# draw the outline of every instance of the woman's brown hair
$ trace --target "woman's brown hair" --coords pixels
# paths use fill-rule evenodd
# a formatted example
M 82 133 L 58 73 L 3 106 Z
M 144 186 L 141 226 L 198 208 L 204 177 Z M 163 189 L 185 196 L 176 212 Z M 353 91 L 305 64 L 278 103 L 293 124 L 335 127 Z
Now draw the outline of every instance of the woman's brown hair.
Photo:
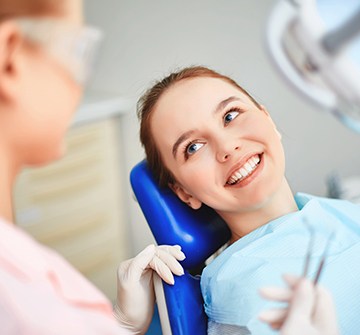
M 171 87 L 177 83 L 184 80 L 202 77 L 215 78 L 220 79 L 234 86 L 250 98 L 257 107 L 260 108 L 260 106 L 256 100 L 244 89 L 240 86 L 232 79 L 215 71 L 205 67 L 199 66 L 194 66 L 185 68 L 177 72 L 172 73 L 163 79 L 157 82 L 141 96 L 137 104 L 137 114 L 140 121 L 140 140 L 145 150 L 146 158 L 150 169 L 161 187 L 164 187 L 174 183 L 175 179 L 171 173 L 162 162 L 161 154 L 156 145 L 151 130 L 151 117 L 157 103 L 163 94 Z

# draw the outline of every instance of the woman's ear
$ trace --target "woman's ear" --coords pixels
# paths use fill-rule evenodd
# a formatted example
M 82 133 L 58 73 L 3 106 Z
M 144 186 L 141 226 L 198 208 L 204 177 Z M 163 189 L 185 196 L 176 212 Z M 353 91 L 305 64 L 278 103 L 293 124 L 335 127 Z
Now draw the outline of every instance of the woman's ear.
M 17 50 L 19 49 L 22 42 L 22 37 L 21 33 L 19 29 L 15 23 L 9 20 L 10 21 L 5 21 L 0 24 L 0 98 L 5 99 L 11 99 L 15 94 L 16 96 L 18 90 L 16 86 L 16 81 L 18 73 L 18 55 Z
M 278 130 L 275 124 L 270 115 L 270 114 L 265 107 L 266 106 L 260 105 L 260 110 L 264 112 L 269 118 L 270 119 L 275 131 L 279 137 L 281 141 L 282 138 L 282 135 L 281 134 Z
M 187 192 L 181 185 L 176 182 L 172 183 L 167 184 L 171 190 L 177 195 L 179 199 L 185 203 L 190 207 L 195 210 L 199 209 L 202 205 L 202 202 Z

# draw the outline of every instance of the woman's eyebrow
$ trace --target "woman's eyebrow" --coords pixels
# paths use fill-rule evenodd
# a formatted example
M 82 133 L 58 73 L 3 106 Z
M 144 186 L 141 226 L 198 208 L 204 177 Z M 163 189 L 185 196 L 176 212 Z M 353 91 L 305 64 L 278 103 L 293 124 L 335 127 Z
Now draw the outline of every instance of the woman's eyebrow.
M 186 140 L 192 135 L 194 131 L 192 130 L 186 132 L 179 137 L 174 144 L 172 149 L 172 153 L 174 157 L 175 159 L 176 157 L 177 151 L 180 144 Z
M 216 114 L 221 111 L 230 103 L 234 101 L 241 101 L 240 97 L 232 96 L 220 102 L 215 108 L 213 113 Z

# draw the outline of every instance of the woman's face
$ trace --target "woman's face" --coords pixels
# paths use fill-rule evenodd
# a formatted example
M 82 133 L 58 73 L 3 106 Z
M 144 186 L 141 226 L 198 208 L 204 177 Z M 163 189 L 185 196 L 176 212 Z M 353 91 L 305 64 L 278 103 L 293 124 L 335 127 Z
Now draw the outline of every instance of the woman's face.
M 155 106 L 151 121 L 151 130 L 165 165 L 174 175 L 176 182 L 172 188 L 183 201 L 188 203 L 194 208 L 199 208 L 202 202 L 213 208 L 221 215 L 254 210 L 266 203 L 279 189 L 284 178 L 285 162 L 281 139 L 270 116 L 264 108 L 259 109 L 244 93 L 224 80 L 213 78 L 194 78 L 179 82 L 166 91 Z

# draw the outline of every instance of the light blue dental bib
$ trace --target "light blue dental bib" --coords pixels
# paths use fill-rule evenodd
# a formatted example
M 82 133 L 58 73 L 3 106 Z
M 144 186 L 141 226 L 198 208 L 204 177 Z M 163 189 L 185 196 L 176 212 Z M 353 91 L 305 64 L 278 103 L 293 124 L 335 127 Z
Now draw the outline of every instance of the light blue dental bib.
M 331 231 L 336 231 L 330 247 L 324 270 L 320 279 L 320 283 L 331 291 L 335 301 L 341 334 L 358 334 L 360 329 L 360 206 L 346 201 L 315 197 L 305 194 L 298 194 L 294 197 L 300 211 L 285 215 L 257 229 L 231 245 L 204 269 L 201 279 L 201 288 L 204 300 L 204 307 L 210 321 L 222 324 L 236 325 L 241 327 L 245 327 L 254 335 L 277 334 L 257 318 L 260 311 L 273 307 L 275 303 L 264 300 L 258 293 L 259 287 L 274 286 L 283 286 L 282 274 L 287 273 L 302 274 L 305 256 L 309 240 L 309 232 L 303 222 L 305 218 L 312 227 L 315 233 L 315 241 L 311 261 L 309 275 L 313 278 L 323 252 L 328 237 Z

